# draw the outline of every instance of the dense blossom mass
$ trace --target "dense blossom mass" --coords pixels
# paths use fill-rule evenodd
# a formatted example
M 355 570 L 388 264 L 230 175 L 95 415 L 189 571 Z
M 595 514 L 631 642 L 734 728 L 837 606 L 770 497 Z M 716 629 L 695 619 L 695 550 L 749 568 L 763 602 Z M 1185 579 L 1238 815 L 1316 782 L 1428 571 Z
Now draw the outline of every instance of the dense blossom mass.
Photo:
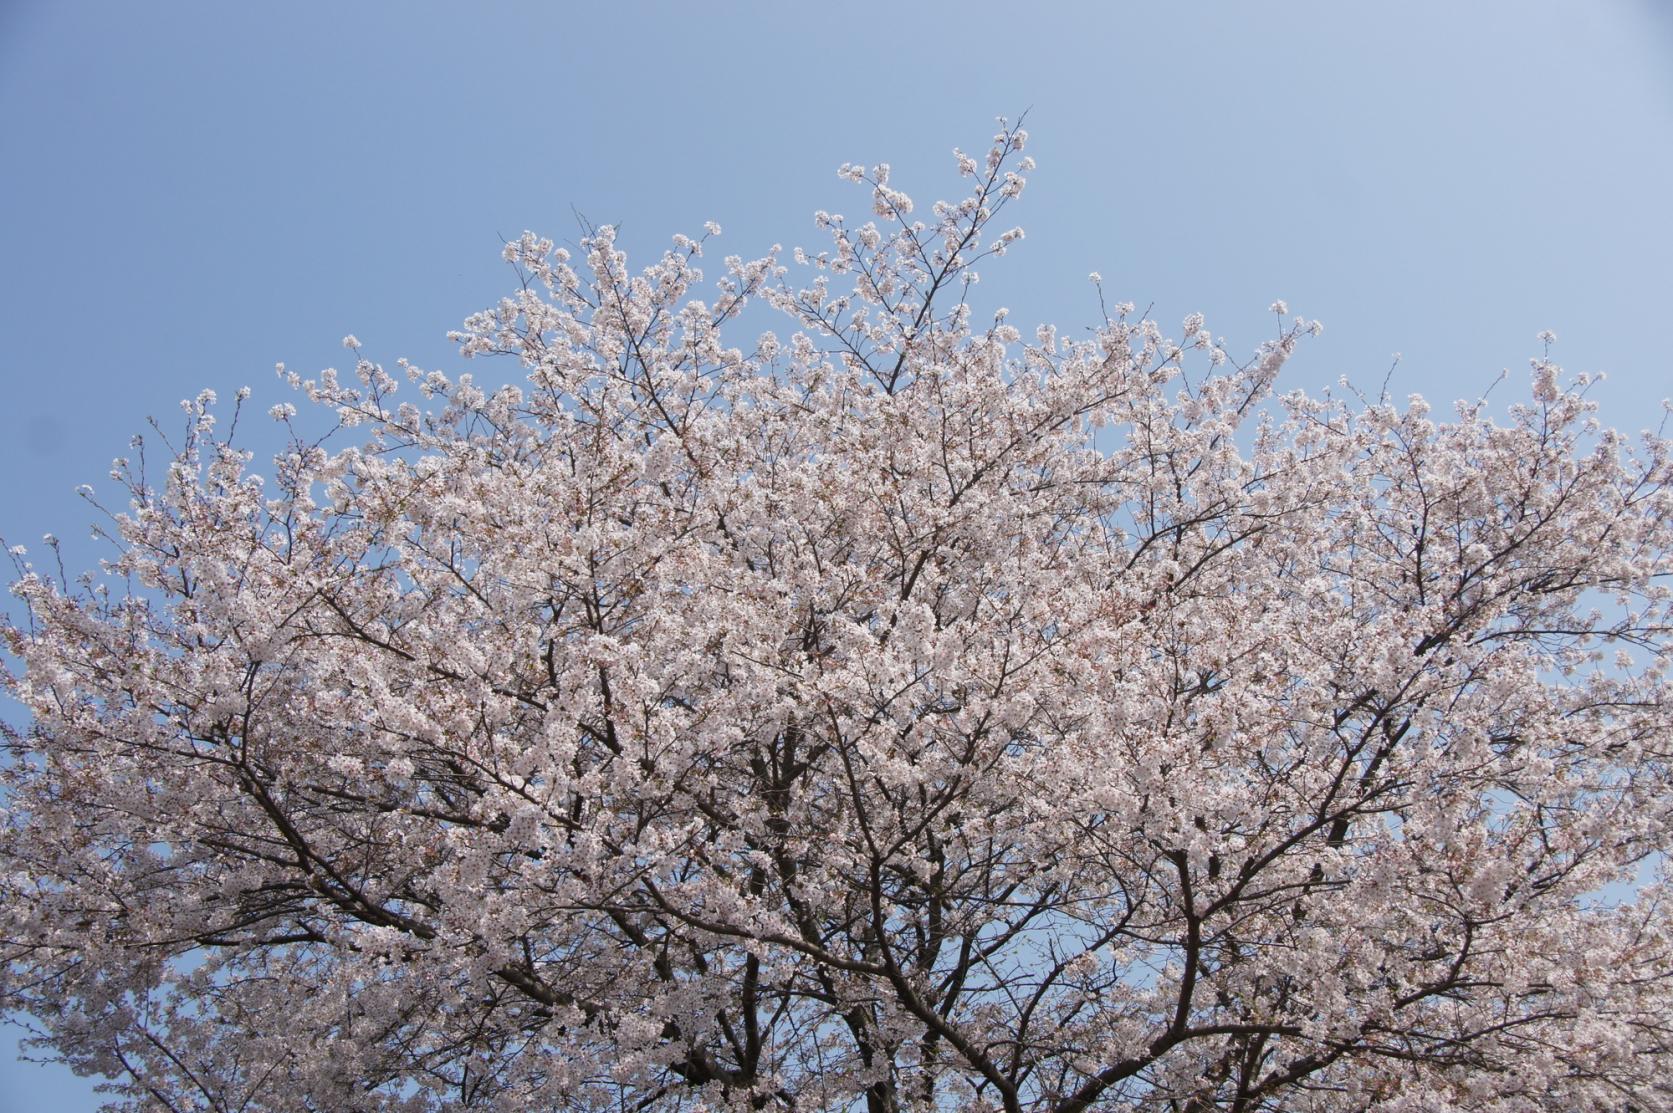
M 1024 133 L 1007 126 L 984 157 L 956 156 L 970 194 L 918 216 L 885 168 L 843 167 L 876 207 L 864 222 L 821 212 L 824 250 L 727 261 L 710 288 L 696 269 L 711 232 L 631 271 L 610 227 L 590 229 L 574 255 L 530 234 L 506 248 L 521 289 L 456 334 L 464 353 L 515 356 L 527 383 L 486 393 L 471 378 L 371 363 L 294 384 L 344 430 L 314 441 L 286 405 L 291 444 L 260 479 L 199 397 L 164 475 L 118 461 L 131 500 L 108 528 L 118 547 L 101 575 L 70 583 L 20 561 L 6 687 L 28 712 L 7 734 L 0 841 L 0 1003 L 36 1016 L 51 1053 L 112 1078 L 115 1108 L 230 1111 L 637 1110 L 1349 1111 L 1670 1109 L 1669 777 L 1673 458 L 1659 434 L 1632 440 L 1597 426 L 1584 386 L 1540 357 L 1527 401 L 1437 421 L 1423 402 L 1276 393 L 1278 369 L 1309 325 L 1279 310 L 1277 338 L 1239 361 L 1192 316 L 1178 333 L 1112 304 L 1097 329 L 1070 337 L 971 309 L 972 270 L 1021 238 L 995 222 L 1025 185 Z M 791 327 L 739 340 L 770 309 Z

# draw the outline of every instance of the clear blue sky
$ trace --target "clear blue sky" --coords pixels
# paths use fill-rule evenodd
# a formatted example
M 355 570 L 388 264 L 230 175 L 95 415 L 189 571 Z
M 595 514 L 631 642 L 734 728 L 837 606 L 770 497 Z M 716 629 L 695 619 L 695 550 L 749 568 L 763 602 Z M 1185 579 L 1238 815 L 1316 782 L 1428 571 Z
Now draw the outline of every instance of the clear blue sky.
M 1630 429 L 1657 422 L 1657 400 L 1673 391 L 1666 327 L 1673 290 L 1673 5 L 1657 0 L 1242 4 L 995 3 L 686 4 L 102 3 L 0 2 L 0 412 L 0 535 L 30 545 L 52 530 L 79 566 L 96 559 L 75 485 L 96 483 L 150 413 L 171 421 L 180 397 L 253 385 L 257 415 L 289 396 L 271 374 L 275 360 L 307 373 L 343 359 L 338 339 L 353 331 L 373 359 L 456 367 L 444 332 L 512 287 L 498 244 L 528 227 L 560 240 L 575 234 L 574 212 L 622 226 L 629 249 L 660 250 L 669 234 L 720 221 L 726 253 L 813 242 L 812 210 L 863 211 L 865 198 L 833 177 L 841 161 L 888 161 L 920 203 L 957 188 L 948 151 L 983 146 L 994 116 L 1027 110 L 1039 169 L 1016 215 L 1029 237 L 1002 265 L 985 267 L 982 291 L 1020 324 L 1046 319 L 1073 330 L 1098 318 L 1087 272 L 1100 270 L 1111 298 L 1151 304 L 1166 323 L 1199 309 L 1237 351 L 1269 335 L 1274 298 L 1328 327 L 1291 362 L 1287 382 L 1314 390 L 1347 374 L 1373 391 L 1401 351 L 1391 390 L 1445 400 L 1478 393 L 1506 366 L 1519 388 L 1539 329 L 1559 332 L 1556 356 L 1572 370 L 1605 370 L 1604 418 Z M 96 1106 L 89 1086 L 58 1069 L 16 1064 L 0 1038 L 0 1111 L 71 1113 Z M 479 378 L 513 378 L 515 367 L 485 365 Z

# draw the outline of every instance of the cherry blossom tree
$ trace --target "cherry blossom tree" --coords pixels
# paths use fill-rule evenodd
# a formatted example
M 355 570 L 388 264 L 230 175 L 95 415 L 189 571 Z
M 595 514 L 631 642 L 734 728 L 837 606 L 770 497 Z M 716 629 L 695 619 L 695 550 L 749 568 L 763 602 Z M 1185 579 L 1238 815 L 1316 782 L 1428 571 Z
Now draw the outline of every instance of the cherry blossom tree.
M 338 428 L 316 441 L 288 405 L 273 410 L 292 440 L 263 479 L 199 396 L 161 474 L 118 460 L 129 501 L 109 518 L 116 550 L 100 575 L 70 582 L 19 561 L 6 683 L 28 720 L 7 730 L 0 829 L 0 1004 L 33 1014 L 52 1053 L 112 1079 L 113 1108 L 188 1110 L 1169 1110 L 1669 1110 L 1673 961 L 1664 862 L 1673 810 L 1669 648 L 1673 457 L 1660 434 L 1633 440 L 1598 426 L 1585 382 L 1537 358 L 1529 398 L 1494 416 L 1479 402 L 1438 421 L 1421 400 L 1277 394 L 1274 379 L 1309 326 L 1278 304 L 1278 337 L 1239 362 L 1192 316 L 1177 334 L 1119 304 L 1079 338 L 975 314 L 968 288 L 1022 233 L 996 230 L 1031 168 L 1020 129 L 1005 126 L 984 158 L 956 155 L 970 193 L 919 218 L 884 166 L 841 171 L 871 196 L 873 220 L 818 214 L 825 250 L 729 259 L 710 287 L 697 269 L 716 227 L 633 271 L 608 226 L 589 230 L 575 255 L 529 233 L 506 248 L 521 288 L 455 334 L 464 354 L 516 357 L 527 384 L 486 392 L 471 378 L 356 359 L 353 376 L 287 377 Z M 740 339 L 770 309 L 790 327 Z

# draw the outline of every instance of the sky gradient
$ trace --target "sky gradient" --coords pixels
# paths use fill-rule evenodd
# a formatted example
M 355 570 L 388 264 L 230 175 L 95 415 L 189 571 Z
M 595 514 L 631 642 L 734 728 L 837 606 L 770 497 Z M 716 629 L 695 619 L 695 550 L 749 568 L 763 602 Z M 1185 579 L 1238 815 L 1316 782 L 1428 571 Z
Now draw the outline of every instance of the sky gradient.
M 642 257 L 711 219 L 725 227 L 718 255 L 817 243 L 811 211 L 865 212 L 868 196 L 833 176 L 842 161 L 887 162 L 920 204 L 959 191 L 950 149 L 984 150 L 996 115 L 1026 113 L 1038 170 L 1014 214 L 1028 239 L 984 271 L 981 295 L 1025 329 L 1044 319 L 1074 331 L 1099 320 L 1088 271 L 1101 271 L 1109 298 L 1145 304 L 1168 327 L 1197 310 L 1237 355 L 1271 334 L 1273 299 L 1327 327 L 1298 350 L 1280 384 L 1317 391 L 1345 375 L 1369 391 L 1473 398 L 1509 367 L 1500 402 L 1522 395 L 1540 329 L 1559 333 L 1553 356 L 1573 371 L 1603 371 L 1602 418 L 1629 430 L 1657 424 L 1673 375 L 1664 336 L 1673 282 L 1673 11 L 1659 0 L 1285 5 L 1060 3 L 1033 10 L 987 2 L 710 5 L 49 3 L 14 0 L 0 7 L 0 380 L 10 401 L 0 410 L 0 537 L 31 546 L 51 530 L 77 569 L 98 559 L 78 483 L 109 491 L 108 465 L 152 414 L 170 428 L 181 397 L 253 386 L 253 417 L 290 396 L 271 370 L 279 360 L 305 375 L 346 359 L 339 338 L 356 333 L 370 359 L 459 369 L 444 333 L 514 287 L 499 244 L 528 228 L 561 241 L 575 237 L 579 218 L 620 225 L 625 247 Z M 0 1112 L 92 1110 L 91 1087 L 60 1069 L 14 1063 L 10 1029 L 0 1029 Z M 514 365 L 470 368 L 494 384 L 517 377 Z M 252 447 L 278 443 L 258 419 Z

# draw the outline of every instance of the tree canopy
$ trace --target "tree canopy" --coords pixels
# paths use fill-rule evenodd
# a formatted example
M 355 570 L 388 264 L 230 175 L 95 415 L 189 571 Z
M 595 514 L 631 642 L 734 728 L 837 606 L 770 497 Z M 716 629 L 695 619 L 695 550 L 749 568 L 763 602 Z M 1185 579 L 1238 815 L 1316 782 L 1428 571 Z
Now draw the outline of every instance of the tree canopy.
M 200 395 L 160 475 L 119 460 L 129 502 L 110 514 L 115 551 L 100 574 L 69 582 L 19 560 L 5 685 L 29 717 L 7 730 L 0 774 L 0 1004 L 37 1016 L 53 1054 L 112 1079 L 116 1108 L 232 1111 L 633 1110 L 1377 1111 L 1673 1108 L 1668 1072 L 1673 969 L 1664 866 L 1672 814 L 1669 648 L 1673 457 L 1659 433 L 1633 440 L 1599 426 L 1585 381 L 1535 359 L 1530 394 L 1497 416 L 1478 401 L 1439 421 L 1422 401 L 1277 392 L 1279 368 L 1311 326 L 1276 304 L 1277 338 L 1235 359 L 1193 315 L 1176 331 L 1116 304 L 1083 336 L 975 315 L 969 285 L 1022 235 L 997 223 L 1026 182 L 1025 133 L 1007 125 L 984 156 L 956 155 L 970 192 L 919 217 L 884 167 L 843 167 L 876 211 L 861 223 L 820 212 L 824 250 L 729 259 L 709 286 L 698 267 L 718 228 L 633 271 L 609 227 L 589 229 L 575 254 L 528 233 L 505 248 L 520 289 L 456 333 L 463 353 L 520 359 L 526 384 L 487 392 L 471 378 L 354 357 L 353 375 L 287 376 L 338 428 L 316 440 L 289 405 L 272 411 L 293 433 L 264 479 Z M 762 309 L 789 319 L 786 332 L 743 336 Z

